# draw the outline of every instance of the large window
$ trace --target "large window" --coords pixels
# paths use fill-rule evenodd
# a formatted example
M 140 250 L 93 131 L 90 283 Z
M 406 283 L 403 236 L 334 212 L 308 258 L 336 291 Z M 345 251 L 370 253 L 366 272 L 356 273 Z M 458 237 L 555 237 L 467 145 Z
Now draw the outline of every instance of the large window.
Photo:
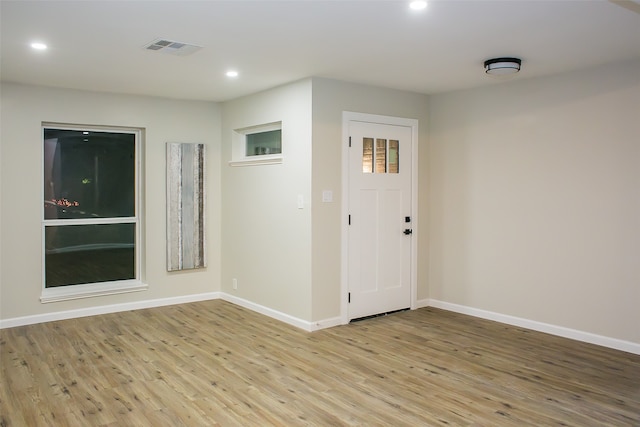
M 122 291 L 138 290 L 140 286 L 140 235 L 138 165 L 140 142 L 140 131 L 129 129 L 98 129 L 70 126 L 43 125 L 43 148 L 44 152 L 43 173 L 43 202 L 44 278 L 43 302 Z

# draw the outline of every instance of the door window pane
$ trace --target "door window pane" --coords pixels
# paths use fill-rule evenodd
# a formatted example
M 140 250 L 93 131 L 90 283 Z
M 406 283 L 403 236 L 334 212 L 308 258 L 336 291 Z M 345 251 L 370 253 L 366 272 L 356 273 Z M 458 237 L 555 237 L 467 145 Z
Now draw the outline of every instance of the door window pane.
M 45 231 L 45 268 L 46 288 L 100 282 L 135 279 L 136 275 L 135 262 L 135 223 L 124 223 L 120 224 L 101 224 L 54 226 L 46 226 Z
M 389 140 L 389 148 L 388 173 L 399 173 L 399 140 Z
M 363 173 L 373 173 L 373 138 L 363 138 L 363 154 L 362 159 Z
M 375 173 L 386 173 L 387 146 L 386 145 L 387 142 L 386 139 L 376 139 L 375 161 L 376 167 Z

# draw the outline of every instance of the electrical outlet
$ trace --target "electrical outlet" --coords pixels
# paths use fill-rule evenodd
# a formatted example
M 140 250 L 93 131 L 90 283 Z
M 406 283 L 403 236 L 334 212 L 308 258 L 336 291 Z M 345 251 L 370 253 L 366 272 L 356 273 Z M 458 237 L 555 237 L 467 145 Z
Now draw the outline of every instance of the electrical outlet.
M 234 290 L 238 288 L 237 280 L 238 279 L 234 278 L 232 280 L 232 286 Z

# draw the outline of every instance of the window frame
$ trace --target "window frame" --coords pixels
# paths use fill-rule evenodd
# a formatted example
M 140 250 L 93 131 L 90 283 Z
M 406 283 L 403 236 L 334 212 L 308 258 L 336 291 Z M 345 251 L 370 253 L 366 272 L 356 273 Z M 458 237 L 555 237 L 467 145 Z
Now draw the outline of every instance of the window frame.
M 144 141 L 144 129 L 129 127 L 103 126 L 87 125 L 47 122 L 42 122 L 40 136 L 41 161 L 40 200 L 45 201 L 45 129 L 116 133 L 125 133 L 134 135 L 134 216 L 127 217 L 92 218 L 70 219 L 45 219 L 45 209 L 41 207 L 41 244 L 42 290 L 40 299 L 42 303 L 46 303 L 114 294 L 147 290 L 149 286 L 143 283 L 143 249 L 142 174 L 142 157 Z M 123 224 L 135 224 L 134 246 L 134 268 L 135 278 L 131 279 L 60 286 L 46 288 L 46 227 L 82 225 Z
M 281 121 L 235 129 L 232 132 L 232 159 L 229 163 L 230 166 L 246 166 L 272 164 L 278 164 L 283 162 L 283 154 L 285 149 L 284 144 L 284 140 L 283 125 L 282 121 Z M 247 135 L 273 131 L 280 130 L 280 153 L 266 154 L 247 155 Z

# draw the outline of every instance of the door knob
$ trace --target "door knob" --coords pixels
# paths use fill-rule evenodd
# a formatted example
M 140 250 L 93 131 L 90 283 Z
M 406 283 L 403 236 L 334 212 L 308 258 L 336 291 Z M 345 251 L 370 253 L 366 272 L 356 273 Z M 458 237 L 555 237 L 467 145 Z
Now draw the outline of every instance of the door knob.
M 402 232 L 406 235 L 411 235 L 412 233 L 412 229 L 406 229 Z

